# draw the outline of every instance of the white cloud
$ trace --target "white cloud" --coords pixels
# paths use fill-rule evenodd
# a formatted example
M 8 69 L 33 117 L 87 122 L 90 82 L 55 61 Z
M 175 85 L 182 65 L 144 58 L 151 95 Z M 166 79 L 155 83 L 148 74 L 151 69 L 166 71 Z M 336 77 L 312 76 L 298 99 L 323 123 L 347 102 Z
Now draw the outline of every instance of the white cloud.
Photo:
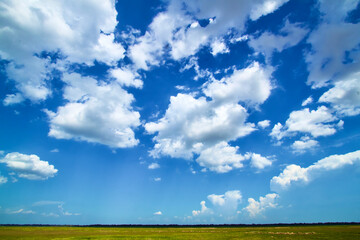
M 309 182 L 320 175 L 317 173 L 327 172 L 325 171 L 334 170 L 343 167 L 347 165 L 352 165 L 356 163 L 360 162 L 360 150 L 341 155 L 332 155 L 328 157 L 322 159 L 318 161 L 306 168 L 303 168 L 297 165 L 293 164 L 288 166 L 281 172 L 279 176 L 274 176 L 271 180 L 271 189 L 275 191 L 279 191 L 288 188 L 292 183 L 297 182 Z
M 132 86 L 138 88 L 142 88 L 143 84 L 143 82 L 140 78 L 140 75 L 136 72 L 135 71 L 128 68 L 118 68 L 110 70 L 110 75 L 116 79 L 116 81 L 120 83 L 120 85 L 130 87 L 128 86 Z
M 212 42 L 211 45 L 210 44 L 212 51 L 211 49 L 211 53 L 213 56 L 217 56 L 215 55 L 219 54 L 229 53 L 230 50 L 228 48 L 224 42 L 225 41 L 216 40 Z
M 251 198 L 248 199 L 248 206 L 243 209 L 243 210 L 247 211 L 250 217 L 254 218 L 263 213 L 266 209 L 271 208 L 276 208 L 277 206 L 276 199 L 279 198 L 279 195 L 275 193 L 270 193 L 272 194 L 268 194 L 264 197 L 260 197 L 258 202 L 255 199 Z
M 4 100 L 3 99 L 3 103 L 6 107 L 7 106 L 23 102 L 24 101 L 24 97 L 19 93 L 15 93 L 17 94 L 7 94 Z
M 124 48 L 119 44 L 114 42 L 114 30 L 117 23 L 116 17 L 115 2 L 110 0 L 100 2 L 83 0 L 72 2 L 67 0 L 55 1 L 37 1 L 3 0 L 0 6 L 0 20 L 3 24 L 0 28 L 0 58 L 11 61 L 6 68 L 8 77 L 16 82 L 16 86 L 22 96 L 35 102 L 45 99 L 52 94 L 48 83 L 49 79 L 47 75 L 55 68 L 60 67 L 65 63 L 84 63 L 91 66 L 95 60 L 111 65 L 116 63 L 120 59 L 124 57 Z M 50 59 L 37 57 L 44 51 L 53 53 L 58 52 L 65 58 L 57 64 L 50 63 Z
M 271 84 L 270 77 L 273 70 L 274 69 L 261 67 L 260 64 L 255 62 L 246 68 L 239 70 L 234 70 L 233 74 L 220 80 L 214 80 L 210 81 L 205 85 L 203 90 L 206 96 L 213 98 L 215 101 L 236 102 L 240 101 L 255 105 L 263 103 L 269 96 L 271 91 L 273 87 Z
M 5 163 L 9 169 L 15 172 L 19 177 L 28 179 L 33 180 L 44 180 L 50 177 L 54 177 L 58 170 L 54 168 L 54 166 L 49 164 L 47 161 L 40 160 L 40 158 L 36 155 L 28 155 L 14 152 L 12 153 L 8 153 L 5 157 L 0 160 L 0 163 Z
M 212 194 L 208 196 L 209 201 L 215 206 L 216 206 L 223 208 L 227 208 L 225 209 L 232 212 L 236 211 L 237 208 L 242 199 L 242 196 L 239 190 L 231 190 L 233 191 L 228 191 L 224 193 L 226 194 L 220 195 Z
M 302 153 L 309 149 L 311 149 L 319 145 L 318 141 L 308 138 L 310 137 L 304 136 L 306 137 L 302 137 L 301 140 L 296 140 L 291 146 L 294 151 L 295 152 Z
M 360 68 L 357 59 L 359 59 L 359 52 L 355 50 L 360 42 L 360 24 L 343 23 L 333 24 L 328 24 L 324 23 L 315 31 L 309 37 L 308 41 L 312 46 L 313 51 L 306 56 L 306 60 L 308 64 L 309 75 L 308 80 L 308 84 L 311 84 L 313 88 L 319 88 L 327 85 L 331 82 L 340 79 L 343 75 L 348 75 Z M 348 58 L 353 60 L 346 64 L 345 52 L 348 52 Z
M 196 98 L 188 94 L 179 94 L 170 98 L 170 104 L 164 116 L 157 122 L 152 122 L 145 124 L 146 131 L 151 134 L 158 133 L 153 139 L 156 143 L 151 153 L 155 157 L 162 155 L 166 155 L 180 158 L 191 159 L 194 153 L 200 153 L 201 150 L 211 147 L 223 141 L 235 140 L 240 137 L 245 136 L 255 130 L 253 124 L 246 123 L 247 112 L 241 105 L 231 103 L 220 105 L 216 104 L 212 101 L 207 101 L 204 97 Z
M 252 153 L 249 153 L 245 154 L 245 159 L 251 159 L 251 166 L 255 168 L 260 169 L 260 170 L 272 165 L 272 161 L 267 158 L 260 155 L 261 154 Z
M 193 210 L 192 213 L 193 216 L 207 216 L 213 214 L 215 214 L 223 216 L 231 216 L 236 215 L 237 209 L 240 202 L 241 204 L 242 196 L 239 190 L 231 190 L 233 191 L 228 191 L 221 195 L 212 194 L 207 196 L 210 202 L 211 202 L 214 208 L 212 209 L 207 207 L 206 208 L 205 201 L 201 201 L 201 210 Z
M 157 177 L 153 179 L 155 180 L 153 181 L 157 182 L 161 181 L 161 178 L 159 177 Z
M 254 2 L 250 1 L 224 0 L 220 5 L 215 1 L 202 0 L 198 1 L 185 0 L 181 1 L 174 0 L 170 2 L 166 11 L 160 12 L 153 20 L 145 34 L 137 39 L 138 41 L 134 45 L 130 46 L 129 56 L 135 64 L 137 68 L 141 68 L 147 70 L 151 66 L 157 66 L 166 53 L 170 53 L 169 56 L 175 60 L 179 60 L 194 55 L 201 47 L 206 45 L 210 42 L 216 42 L 216 39 L 221 39 L 223 35 L 226 35 L 230 29 L 234 29 L 240 32 L 244 30 L 244 25 L 248 18 L 250 12 L 253 20 L 270 13 L 274 11 L 287 1 L 281 0 L 262 0 Z M 220 52 L 226 51 L 223 45 L 219 43 L 212 47 L 214 55 Z M 193 19 L 208 19 L 208 25 L 203 27 Z
M 302 102 L 301 106 L 303 106 L 303 107 L 308 105 L 312 103 L 313 102 L 313 98 L 311 96 L 309 97 Z
M 270 135 L 271 136 L 279 141 L 284 137 L 298 133 L 306 133 L 310 134 L 314 137 L 325 136 L 333 135 L 337 131 L 338 125 L 334 122 L 338 120 L 328 108 L 324 106 L 320 106 L 317 110 L 311 110 L 311 111 L 307 108 L 297 111 L 291 112 L 289 117 L 286 122 L 285 126 L 283 126 L 279 123 L 275 125 Z
M 221 142 L 216 145 L 212 147 L 202 150 L 199 156 L 196 160 L 199 164 L 201 166 L 215 172 L 220 173 L 225 173 L 230 171 L 234 169 L 241 168 L 243 167 L 242 161 L 246 160 L 242 155 L 237 153 L 239 147 L 234 147 L 230 146 L 227 142 Z
M 285 3 L 289 1 L 287 0 L 264 0 L 266 1 L 261 1 L 253 7 L 251 12 L 250 17 L 252 20 L 256 20 L 262 16 L 266 15 L 273 12 Z
M 326 92 L 320 97 L 319 102 L 324 103 L 330 103 L 339 115 L 348 116 L 354 116 L 360 114 L 360 72 L 356 72 L 352 74 L 343 78 L 334 84 L 335 86 Z
M 258 38 L 251 37 L 249 42 L 249 46 L 253 48 L 256 52 L 260 52 L 264 53 L 265 57 L 268 59 L 270 59 L 274 51 L 280 52 L 287 48 L 289 48 L 296 45 L 304 38 L 308 31 L 300 26 L 299 24 L 295 24 L 291 23 L 287 20 L 285 23 L 284 27 L 280 30 L 280 34 L 276 35 L 270 32 L 264 32 Z
M 1 176 L 0 174 L 0 185 L 3 184 L 7 183 L 8 180 L 7 177 Z
M 213 212 L 208 208 L 207 208 L 205 204 L 207 203 L 205 201 L 201 201 L 200 203 L 201 207 L 201 210 L 193 210 L 192 213 L 193 216 L 199 216 L 207 214 L 211 214 Z
M 56 113 L 47 111 L 50 121 L 50 127 L 49 136 L 61 139 L 73 139 L 79 141 L 85 141 L 103 144 L 115 148 L 131 147 L 138 144 L 138 140 L 135 138 L 134 129 L 140 125 L 140 114 L 132 109 L 131 105 L 134 100 L 133 96 L 124 90 L 116 83 L 111 83 L 99 82 L 92 78 L 88 77 L 83 77 L 75 73 L 70 74 L 65 74 L 63 78 L 67 85 L 64 90 L 64 98 L 68 101 L 65 105 L 58 108 Z
M 50 152 L 54 153 L 58 153 L 59 151 L 56 147 L 54 150 L 53 148 Z
M 360 57 L 360 52 L 357 50 L 360 43 L 360 23 L 348 23 L 344 21 L 349 12 L 357 7 L 358 1 L 320 1 L 319 5 L 323 21 L 317 29 L 310 34 L 308 41 L 311 45 L 312 49 L 306 56 L 306 60 L 308 64 L 309 75 L 308 80 L 308 84 L 311 84 L 313 88 L 319 88 L 333 83 L 346 76 L 358 71 L 360 64 L 358 60 Z
M 270 126 L 270 120 L 262 120 L 264 121 L 260 121 L 256 124 L 261 128 L 264 129 Z
M 151 163 L 148 167 L 148 169 L 156 169 L 160 168 L 160 165 L 159 164 L 154 162 L 155 163 Z
M 153 214 L 155 215 L 162 215 L 162 212 L 160 211 L 158 211 Z
M 6 214 L 33 214 L 37 213 L 31 210 L 23 210 L 25 209 L 14 210 L 12 211 L 7 209 Z
M 182 158 L 191 160 L 194 154 L 200 154 L 196 161 L 206 170 L 207 169 L 220 173 L 223 173 L 243 166 L 241 162 L 245 158 L 241 155 L 236 153 L 238 147 L 231 147 L 227 142 L 245 136 L 256 130 L 255 124 L 246 122 L 248 114 L 246 109 L 237 102 L 242 101 L 252 106 L 256 106 L 266 100 L 270 94 L 271 88 L 270 77 L 271 71 L 268 69 L 264 69 L 256 62 L 241 70 L 236 70 L 231 75 L 220 80 L 213 79 L 202 87 L 203 93 L 212 99 L 201 97 L 196 97 L 197 93 L 179 94 L 170 98 L 170 103 L 165 115 L 156 122 L 149 122 L 144 125 L 146 130 L 150 134 L 158 133 L 153 139 L 155 143 L 154 149 L 150 153 L 151 156 L 156 157 L 163 155 L 175 158 Z M 262 123 L 266 125 L 266 121 Z

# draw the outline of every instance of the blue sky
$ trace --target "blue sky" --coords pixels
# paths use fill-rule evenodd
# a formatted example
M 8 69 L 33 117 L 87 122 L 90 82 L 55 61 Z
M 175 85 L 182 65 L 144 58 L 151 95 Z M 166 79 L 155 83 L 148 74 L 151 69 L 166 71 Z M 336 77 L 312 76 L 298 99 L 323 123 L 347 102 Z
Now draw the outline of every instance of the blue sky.
M 227 1 L 185 0 L 161 1 L 35 1 L 5 0 L 0 3 L 0 151 L 0 223 L 96 224 L 151 224 L 248 223 L 360 221 L 360 93 L 360 1 L 305 1 L 287 0 Z

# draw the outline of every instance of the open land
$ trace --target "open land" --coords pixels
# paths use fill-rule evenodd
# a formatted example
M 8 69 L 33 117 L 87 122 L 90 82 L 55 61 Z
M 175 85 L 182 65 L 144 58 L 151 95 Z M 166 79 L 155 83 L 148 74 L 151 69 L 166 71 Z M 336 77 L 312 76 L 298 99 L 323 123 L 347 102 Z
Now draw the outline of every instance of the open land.
M 311 225 L 309 226 L 248 226 L 244 227 L 232 226 L 178 227 L 108 227 L 89 227 L 67 226 L 0 226 L 0 239 L 149 239 L 241 239 L 260 240 L 273 239 L 335 239 L 347 239 L 351 240 L 360 239 L 360 225 Z

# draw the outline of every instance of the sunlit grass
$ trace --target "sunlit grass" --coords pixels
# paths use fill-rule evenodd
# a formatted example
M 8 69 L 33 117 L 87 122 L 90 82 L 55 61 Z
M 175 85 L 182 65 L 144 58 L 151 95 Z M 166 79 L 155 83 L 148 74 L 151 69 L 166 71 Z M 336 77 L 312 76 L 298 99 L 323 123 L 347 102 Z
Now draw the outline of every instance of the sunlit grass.
M 0 226 L 0 239 L 255 239 L 334 239 L 360 239 L 360 225 L 332 225 L 330 226 L 289 226 L 267 227 L 75 227 L 53 226 L 42 227 L 24 226 Z

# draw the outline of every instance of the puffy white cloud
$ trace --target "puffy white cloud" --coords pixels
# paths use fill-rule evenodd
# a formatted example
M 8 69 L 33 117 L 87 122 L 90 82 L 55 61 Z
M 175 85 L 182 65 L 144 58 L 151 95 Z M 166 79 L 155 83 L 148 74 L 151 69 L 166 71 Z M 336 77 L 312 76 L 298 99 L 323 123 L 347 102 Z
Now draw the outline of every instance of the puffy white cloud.
M 153 214 L 155 215 L 162 215 L 162 212 L 160 211 L 158 211 Z
M 211 202 L 214 207 L 213 209 L 206 207 L 205 202 L 206 201 L 201 201 L 201 210 L 193 210 L 192 212 L 193 216 L 205 216 L 211 214 L 217 214 L 223 216 L 230 216 L 236 214 L 238 206 L 242 199 L 242 196 L 239 190 L 231 190 L 233 191 L 228 191 L 221 195 L 212 194 L 207 196 L 210 202 Z
M 148 167 L 148 169 L 156 169 L 160 168 L 160 165 L 159 164 L 154 162 L 155 163 L 151 163 Z
M 175 0 L 170 2 L 166 11 L 160 12 L 153 20 L 145 34 L 137 39 L 137 42 L 129 47 L 129 56 L 135 64 L 137 68 L 141 68 L 147 70 L 150 66 L 159 65 L 165 53 L 170 53 L 171 58 L 178 60 L 194 55 L 200 48 L 212 42 L 213 44 L 212 51 L 215 56 L 218 53 L 226 51 L 226 47 L 215 39 L 220 39 L 227 34 L 230 29 L 235 29 L 239 32 L 243 31 L 245 23 L 250 15 L 253 20 L 270 13 L 274 11 L 287 1 L 283 0 L 269 0 L 247 1 L 225 0 L 219 5 L 217 1 L 209 1 L 205 0 L 193 1 L 187 0 L 179 1 Z M 206 18 L 209 23 L 205 26 L 201 26 L 197 20 Z
M 260 121 L 256 124 L 261 128 L 264 129 L 270 126 L 270 120 L 262 120 L 264 121 Z
M 19 177 L 28 179 L 33 180 L 44 180 L 50 177 L 54 177 L 58 170 L 54 168 L 54 166 L 49 164 L 47 161 L 40 160 L 40 158 L 36 155 L 31 154 L 31 155 L 22 154 L 17 152 L 7 153 L 5 157 L 0 160 L 1 163 L 5 163 L 8 168 L 15 172 Z
M 339 115 L 350 116 L 354 116 L 360 114 L 360 72 L 356 72 L 342 79 L 334 84 L 335 86 L 326 92 L 320 97 L 319 102 L 323 102 L 330 103 Z
M 243 209 L 243 210 L 247 211 L 250 217 L 254 218 L 263 213 L 266 209 L 271 208 L 276 208 L 277 206 L 276 199 L 279 198 L 279 195 L 275 193 L 272 193 L 265 195 L 265 197 L 260 197 L 258 202 L 255 199 L 251 198 L 248 199 L 248 206 Z
M 47 111 L 50 121 L 50 127 L 49 136 L 61 139 L 72 139 L 80 141 L 85 141 L 103 144 L 115 148 L 131 147 L 137 145 L 138 141 L 135 137 L 133 129 L 140 125 L 140 114 L 132 109 L 131 105 L 134 100 L 133 96 L 124 90 L 115 82 L 107 83 L 103 82 L 99 82 L 92 78 L 88 77 L 83 77 L 75 73 L 64 75 L 63 79 L 67 84 L 65 88 L 63 97 L 68 101 L 64 106 L 60 106 L 56 112 Z
M 243 167 L 242 161 L 246 160 L 242 155 L 237 153 L 239 147 L 234 147 L 230 146 L 227 142 L 221 142 L 216 145 L 212 147 L 206 149 L 202 151 L 199 156 L 196 160 L 199 164 L 199 165 L 212 171 L 219 173 L 225 173 L 230 171 L 234 169 L 241 168 Z
M 316 162 L 308 167 L 304 168 L 294 164 L 288 166 L 281 172 L 279 176 L 274 176 L 271 180 L 270 184 L 273 191 L 279 191 L 288 188 L 292 183 L 297 182 L 309 182 L 320 175 L 317 173 L 327 172 L 325 171 L 334 170 L 343 167 L 347 165 L 352 165 L 360 162 L 360 150 L 341 155 L 337 155 L 337 154 L 326 157 Z
M 313 98 L 311 96 L 309 97 L 302 102 L 301 106 L 303 106 L 303 107 L 308 105 L 312 103 L 313 102 Z
M 214 146 L 220 142 L 234 140 L 240 137 L 245 136 L 255 130 L 253 124 L 246 123 L 247 114 L 245 109 L 240 105 L 231 103 L 227 104 L 219 105 L 211 101 L 207 101 L 204 97 L 196 98 L 188 94 L 179 94 L 176 96 L 171 97 L 169 106 L 164 117 L 157 122 L 152 122 L 145 124 L 145 128 L 148 133 L 159 133 L 153 138 L 156 143 L 152 152 L 153 156 L 165 155 L 187 159 L 191 159 L 194 153 L 199 153 L 204 149 Z
M 128 86 L 126 87 L 132 86 L 136 88 L 142 88 L 143 84 L 143 82 L 140 78 L 140 75 L 136 72 L 135 71 L 128 68 L 118 68 L 110 70 L 110 75 L 114 78 L 115 78 L 118 83 L 123 86 Z
M 230 51 L 224 42 L 225 41 L 216 40 L 212 42 L 210 46 L 211 46 L 212 51 L 211 52 L 212 55 L 215 56 L 218 54 L 222 54 L 227 53 Z
M 3 184 L 7 183 L 8 180 L 7 177 L 1 176 L 0 174 L 0 185 Z
M 233 191 L 228 191 L 224 193 L 226 194 L 220 195 L 212 194 L 208 196 L 209 201 L 215 206 L 225 207 L 230 208 L 234 211 L 236 210 L 239 202 L 241 202 L 242 198 L 242 196 L 239 190 L 231 190 Z
M 270 59 L 274 51 L 280 52 L 287 48 L 289 48 L 296 45 L 304 38 L 308 31 L 300 26 L 299 24 L 293 24 L 286 20 L 284 27 L 280 30 L 280 34 L 276 35 L 270 32 L 264 32 L 258 38 L 251 37 L 249 42 L 249 46 L 253 48 L 257 52 L 263 52 L 267 59 Z
M 239 70 L 235 70 L 229 77 L 225 77 L 220 80 L 215 80 L 210 81 L 205 85 L 203 90 L 206 95 L 212 98 L 216 101 L 236 102 L 240 101 L 255 105 L 262 103 L 268 98 L 273 87 L 271 84 L 270 77 L 272 72 L 272 68 L 266 68 L 262 67 L 259 63 L 255 62 L 246 68 Z
M 207 203 L 205 201 L 201 201 L 200 203 L 201 207 L 201 210 L 193 210 L 192 213 L 193 216 L 198 216 L 206 214 L 210 214 L 213 212 L 208 208 L 207 208 L 205 204 Z
M 175 158 L 182 158 L 191 160 L 194 154 L 200 154 L 196 161 L 206 169 L 220 173 L 223 173 L 243 166 L 241 162 L 245 158 L 241 155 L 236 153 L 238 148 L 230 146 L 227 142 L 247 135 L 256 130 L 255 124 L 246 122 L 248 114 L 246 109 L 237 102 L 241 101 L 256 107 L 267 99 L 272 88 L 270 81 L 271 70 L 265 69 L 255 62 L 248 67 L 241 70 L 236 70 L 228 76 L 220 80 L 213 79 L 207 83 L 202 88 L 202 92 L 209 98 L 201 97 L 195 97 L 200 93 L 190 93 L 186 94 L 180 93 L 176 96 L 171 96 L 169 106 L 163 117 L 155 122 L 149 122 L 144 125 L 146 130 L 150 134 L 158 133 L 153 139 L 155 143 L 154 149 L 150 151 L 152 157 L 158 157 L 162 155 L 166 155 Z M 269 124 L 269 122 L 265 121 L 261 125 Z
M 304 136 L 306 137 L 302 137 L 300 140 L 296 140 L 291 146 L 295 153 L 296 152 L 301 153 L 309 149 L 311 149 L 319 145 L 318 141 L 308 138 L 310 137 Z
M 309 180 L 308 173 L 307 169 L 294 164 L 292 164 L 287 166 L 279 176 L 274 176 L 271 180 L 271 189 L 273 190 L 277 190 L 277 191 L 282 188 L 287 188 L 293 182 L 299 181 L 308 182 Z
M 113 64 L 124 56 L 124 48 L 119 44 L 114 42 L 114 30 L 117 23 L 116 18 L 115 1 L 109 0 L 100 2 L 80 0 L 75 2 L 67 0 L 55 1 L 37 1 L 33 0 L 24 2 L 19 0 L 3 0 L 0 5 L 0 54 L 1 58 L 11 61 L 6 68 L 8 77 L 15 81 L 17 88 L 24 97 L 34 101 L 44 100 L 52 93 L 47 82 L 49 80 L 47 75 L 52 69 L 57 67 L 56 64 L 51 64 L 49 58 L 39 58 L 41 52 L 59 52 L 65 59 L 61 61 L 73 63 L 84 63 L 92 66 L 94 60 L 108 64 Z
M 336 133 L 338 126 L 336 122 L 338 118 L 332 114 L 332 113 L 328 108 L 324 106 L 320 106 L 317 110 L 311 110 L 311 111 L 307 108 L 300 110 L 291 112 L 289 117 L 286 122 L 285 126 L 283 126 L 279 123 L 274 126 L 270 135 L 271 136 L 279 141 L 284 137 L 298 133 L 308 133 L 315 137 L 324 136 L 328 136 Z
M 267 158 L 260 155 L 261 154 L 252 153 L 249 153 L 245 154 L 245 159 L 251 159 L 251 166 L 258 169 L 264 169 L 264 168 L 272 165 L 272 161 Z

